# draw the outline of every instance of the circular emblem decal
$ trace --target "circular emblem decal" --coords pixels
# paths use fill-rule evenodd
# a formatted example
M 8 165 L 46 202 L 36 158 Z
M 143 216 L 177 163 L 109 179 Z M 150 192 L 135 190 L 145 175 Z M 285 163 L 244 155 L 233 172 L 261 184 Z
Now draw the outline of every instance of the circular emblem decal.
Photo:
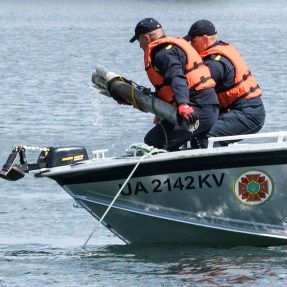
M 260 205 L 269 200 L 273 193 L 274 186 L 272 178 L 265 172 L 258 170 L 249 170 L 251 171 L 246 171 L 240 174 L 234 182 L 233 187 L 233 194 L 242 204 L 250 206 L 256 206 Z

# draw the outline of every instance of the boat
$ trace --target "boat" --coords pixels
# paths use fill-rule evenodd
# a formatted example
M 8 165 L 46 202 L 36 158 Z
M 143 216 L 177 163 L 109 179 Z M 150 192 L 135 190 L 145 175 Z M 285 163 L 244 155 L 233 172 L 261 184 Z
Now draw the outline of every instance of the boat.
M 141 144 L 134 144 L 128 147 L 126 154 L 110 158 L 106 149 L 93 151 L 90 156 L 84 147 L 62 147 L 30 148 L 26 146 L 18 146 L 14 148 L 0 174 L 3 179 L 12 180 L 19 180 L 29 173 L 38 178 L 48 178 L 57 182 L 73 199 L 126 244 L 144 244 L 169 243 L 235 246 L 239 245 L 266 246 L 287 244 L 287 195 L 286 188 L 287 166 L 287 131 L 238 136 L 210 138 L 208 147 L 204 149 L 191 149 L 187 148 L 174 152 L 167 152 Z M 40 153 L 36 163 L 27 163 L 27 153 L 39 149 Z M 224 147 L 215 147 L 214 142 L 227 140 L 240 142 Z
M 265 246 L 287 244 L 287 194 L 286 189 L 287 167 L 287 131 L 225 137 L 209 138 L 208 147 L 203 149 L 192 149 L 186 145 L 176 152 L 167 152 L 141 143 L 131 144 L 126 153 L 115 157 L 108 157 L 108 149 L 94 150 L 90 156 L 84 146 L 48 147 L 41 148 L 19 145 L 13 149 L 0 173 L 2 179 L 14 181 L 24 178 L 26 174 L 32 174 L 38 178 L 48 178 L 57 182 L 76 202 L 125 243 L 134 244 L 174 243 L 235 246 L 240 245 Z M 93 84 L 105 95 L 132 105 L 142 111 L 150 112 L 177 125 L 176 108 L 154 97 L 148 89 L 127 80 L 99 65 L 92 77 Z M 40 152 L 36 163 L 28 163 L 27 152 Z M 191 132 L 197 128 L 198 123 L 192 126 L 184 122 L 182 127 Z M 227 146 L 217 147 L 219 141 L 232 142 Z

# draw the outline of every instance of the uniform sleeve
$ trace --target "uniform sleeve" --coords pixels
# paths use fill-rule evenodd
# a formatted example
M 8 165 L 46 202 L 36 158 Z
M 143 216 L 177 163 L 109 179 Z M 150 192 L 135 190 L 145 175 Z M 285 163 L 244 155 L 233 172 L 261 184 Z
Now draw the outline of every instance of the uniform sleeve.
M 174 95 L 174 99 L 178 104 L 185 103 L 189 103 L 189 91 L 186 77 L 185 77 L 184 73 L 186 62 L 186 57 L 184 52 L 179 48 L 174 45 L 171 49 L 167 49 L 164 47 L 161 49 L 154 55 L 153 64 L 159 71 L 164 78 L 167 84 L 171 86 L 173 90 Z
M 221 62 L 213 60 L 214 59 L 206 59 L 204 62 L 208 67 L 210 71 L 212 77 L 216 83 L 217 84 L 221 83 L 223 81 L 224 77 L 225 70 L 223 65 Z
M 235 77 L 235 69 L 233 65 L 227 58 L 221 56 L 220 60 L 216 60 L 211 58 L 208 58 L 204 60 L 205 64 L 209 67 L 211 74 L 212 77 L 216 83 L 216 89 L 219 90 L 225 90 L 233 86 L 234 85 Z

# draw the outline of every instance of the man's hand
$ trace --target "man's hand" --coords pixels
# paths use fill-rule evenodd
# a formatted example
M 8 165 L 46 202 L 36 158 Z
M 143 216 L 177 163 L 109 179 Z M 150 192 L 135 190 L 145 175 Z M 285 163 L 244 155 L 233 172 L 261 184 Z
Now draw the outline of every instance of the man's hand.
M 194 125 L 198 119 L 196 114 L 193 108 L 187 104 L 180 104 L 178 107 L 178 123 L 181 124 L 182 124 L 182 119 L 185 119 L 189 124 Z

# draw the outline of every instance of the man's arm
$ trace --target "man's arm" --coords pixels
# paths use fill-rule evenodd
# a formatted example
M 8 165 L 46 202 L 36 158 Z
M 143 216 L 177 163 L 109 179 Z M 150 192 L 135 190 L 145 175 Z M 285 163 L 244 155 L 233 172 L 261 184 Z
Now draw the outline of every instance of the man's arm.
M 187 80 L 184 74 L 186 63 L 186 58 L 185 54 L 182 50 L 175 46 L 174 46 L 169 49 L 164 48 L 159 51 L 156 55 L 154 59 L 154 65 L 159 71 L 163 76 L 167 84 L 168 84 L 172 87 L 174 95 L 174 100 L 176 101 L 178 109 L 178 122 L 180 126 L 183 120 L 187 121 L 189 124 L 194 125 L 198 118 L 192 106 L 188 105 L 189 101 L 189 92 Z
M 157 68 L 164 78 L 167 84 L 168 84 L 172 87 L 174 94 L 174 100 L 179 104 L 185 103 L 189 103 L 189 91 L 188 87 L 187 80 L 184 74 L 186 59 L 185 53 L 179 48 L 173 45 L 170 49 L 163 48 L 158 51 L 155 55 L 153 61 L 153 65 Z
M 225 71 L 222 63 L 218 61 L 210 59 L 206 59 L 204 62 L 208 67 L 210 71 L 211 75 L 213 79 L 216 83 L 217 84 L 223 81 L 224 77 L 224 75 Z
M 208 67 L 210 71 L 212 77 L 216 83 L 216 88 L 221 88 L 225 89 L 230 87 L 234 84 L 235 76 L 235 71 L 234 67 L 229 60 L 228 60 L 224 57 L 220 57 L 219 60 L 211 59 L 213 58 L 208 58 L 204 60 L 205 63 Z

